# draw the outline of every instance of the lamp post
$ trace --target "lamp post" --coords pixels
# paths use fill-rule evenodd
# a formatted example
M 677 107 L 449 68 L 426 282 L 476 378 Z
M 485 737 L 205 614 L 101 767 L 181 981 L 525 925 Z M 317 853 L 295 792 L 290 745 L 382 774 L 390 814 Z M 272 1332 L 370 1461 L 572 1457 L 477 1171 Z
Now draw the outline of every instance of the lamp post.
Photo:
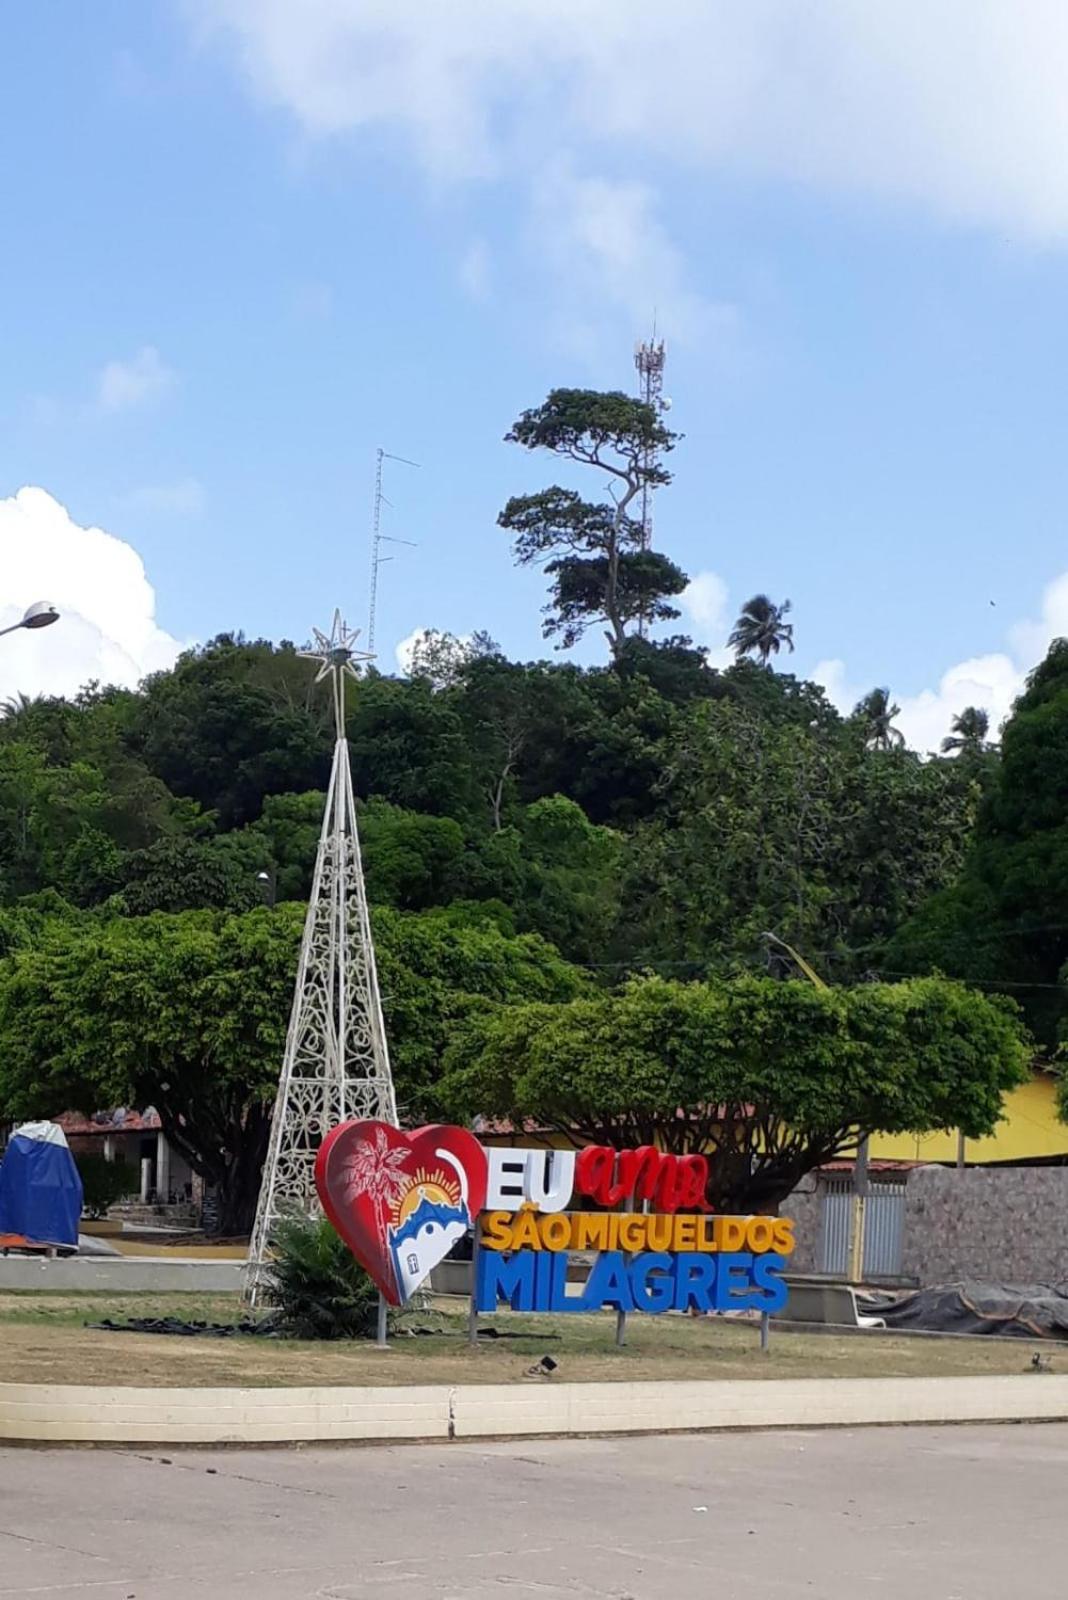
M 0 630 L 0 636 L 22 629 L 36 630 L 50 625 L 59 619 L 59 613 L 52 604 L 40 601 L 32 604 L 27 608 L 21 620 Z
M 255 880 L 265 903 L 269 908 L 273 909 L 276 902 L 276 880 L 274 868 L 270 869 L 262 869 L 256 873 Z

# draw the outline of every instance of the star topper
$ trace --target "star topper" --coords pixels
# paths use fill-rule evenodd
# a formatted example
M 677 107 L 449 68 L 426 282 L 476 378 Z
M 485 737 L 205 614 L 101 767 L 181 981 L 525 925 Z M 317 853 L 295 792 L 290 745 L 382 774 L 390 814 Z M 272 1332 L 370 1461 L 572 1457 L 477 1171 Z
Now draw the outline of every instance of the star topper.
M 314 682 L 319 683 L 329 675 L 333 676 L 333 691 L 338 738 L 344 737 L 344 708 L 343 675 L 347 674 L 358 682 L 359 675 L 354 663 L 375 660 L 374 653 L 354 649 L 361 630 L 348 628 L 339 609 L 335 609 L 330 635 L 317 628 L 312 629 L 316 648 L 298 651 L 298 656 L 319 663 L 319 671 Z

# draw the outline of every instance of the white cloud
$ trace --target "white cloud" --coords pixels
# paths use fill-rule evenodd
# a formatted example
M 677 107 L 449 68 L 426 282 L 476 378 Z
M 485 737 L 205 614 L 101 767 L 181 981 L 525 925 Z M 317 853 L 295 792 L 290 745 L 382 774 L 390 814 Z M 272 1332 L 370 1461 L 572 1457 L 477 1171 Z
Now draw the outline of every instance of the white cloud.
M 728 590 L 725 581 L 713 571 L 702 571 L 693 577 L 679 598 L 680 609 L 698 632 L 697 642 L 706 646 L 706 660 L 710 666 L 721 669 L 730 665 L 736 657 L 726 644 L 727 637 L 734 623 L 728 605 Z
M 195 477 L 187 477 L 169 484 L 144 485 L 133 489 L 118 497 L 118 503 L 125 512 L 189 516 L 197 515 L 203 510 L 205 499 L 203 485 Z
M 977 706 L 988 711 L 992 731 L 996 731 L 1009 714 L 1016 697 L 1022 692 L 1028 672 L 1041 660 L 1052 639 L 1068 635 L 1068 571 L 1051 582 L 1043 592 L 1039 618 L 1016 623 L 1008 629 L 1008 650 L 966 659 L 947 668 L 934 689 L 927 688 L 912 696 L 893 695 L 901 708 L 896 724 L 910 746 L 922 752 L 936 751 L 950 728 L 952 717 L 968 706 Z M 819 661 L 808 676 L 823 686 L 832 702 L 846 714 L 873 685 L 851 682 L 844 662 L 840 658 Z
M 83 527 L 73 521 L 65 508 L 42 488 L 26 487 L 0 502 L 0 559 L 4 574 L 4 603 L 0 608 L 0 628 L 19 621 L 27 606 L 39 600 L 51 601 L 60 612 L 60 621 L 40 631 L 19 630 L 0 639 L 0 700 L 20 692 L 28 695 L 73 693 L 89 680 L 133 686 L 147 673 L 171 665 L 181 648 L 179 642 L 159 627 L 155 619 L 155 594 L 146 577 L 142 560 L 132 546 L 96 527 Z
M 400 6 L 389 0 L 185 0 L 204 34 L 228 37 L 252 91 L 266 103 L 285 108 L 311 133 L 335 136 L 381 123 L 400 129 L 428 171 L 458 179 L 551 169 L 564 157 L 598 160 L 656 159 L 692 174 L 693 203 L 700 205 L 700 172 L 752 175 L 903 200 L 948 219 L 1039 238 L 1068 238 L 1068 166 L 1060 156 L 1068 140 L 1068 14 L 1061 0 L 787 0 L 590 0 L 513 0 L 495 7 L 482 0 L 452 0 L 448 6 Z
M 398 642 L 395 647 L 395 657 L 398 668 L 403 675 L 410 673 L 418 648 L 432 631 L 424 627 L 418 627 Z
M 106 364 L 99 374 L 96 393 L 98 406 L 102 411 L 111 412 L 133 409 L 156 401 L 172 387 L 175 381 L 175 374 L 164 362 L 155 346 L 145 345 L 128 361 L 115 360 Z
M 555 275 L 556 299 L 575 306 L 606 305 L 623 314 L 630 327 L 645 331 L 655 316 L 659 330 L 672 339 L 690 343 L 714 330 L 729 330 L 739 318 L 734 306 L 710 303 L 689 287 L 685 261 L 656 215 L 656 196 L 647 185 L 632 181 L 578 176 L 565 165 L 558 163 L 533 180 L 528 245 L 543 256 Z

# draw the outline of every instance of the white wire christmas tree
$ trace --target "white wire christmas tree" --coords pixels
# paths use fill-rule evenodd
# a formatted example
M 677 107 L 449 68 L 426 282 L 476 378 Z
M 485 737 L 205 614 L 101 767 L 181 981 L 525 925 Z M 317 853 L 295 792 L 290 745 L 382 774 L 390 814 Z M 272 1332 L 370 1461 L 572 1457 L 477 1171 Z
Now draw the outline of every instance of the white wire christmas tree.
M 329 636 L 314 628 L 317 649 L 298 653 L 320 665 L 316 683 L 331 677 L 336 731 L 334 754 L 299 962 L 282 1068 L 249 1255 L 249 1290 L 254 1295 L 278 1217 L 295 1208 L 311 1214 L 319 1209 L 313 1178 L 315 1157 L 323 1136 L 341 1121 L 366 1117 L 397 1124 L 396 1103 L 387 1047 L 357 831 L 345 725 L 345 679 L 358 677 L 354 662 L 373 659 L 372 654 L 354 649 L 360 630 L 349 630 L 337 610 Z

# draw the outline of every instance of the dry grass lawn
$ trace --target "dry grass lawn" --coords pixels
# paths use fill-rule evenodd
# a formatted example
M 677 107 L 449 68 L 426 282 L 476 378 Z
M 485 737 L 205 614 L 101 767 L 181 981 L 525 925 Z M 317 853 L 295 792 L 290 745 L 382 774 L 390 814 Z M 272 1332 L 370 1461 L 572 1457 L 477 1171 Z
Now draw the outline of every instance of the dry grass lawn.
M 917 1338 L 890 1334 L 834 1335 L 794 1333 L 773 1329 L 769 1354 L 761 1354 L 755 1325 L 719 1319 L 692 1320 L 674 1315 L 630 1318 L 625 1349 L 614 1347 L 615 1316 L 525 1317 L 502 1313 L 481 1322 L 509 1336 L 468 1348 L 465 1317 L 455 1312 L 410 1313 L 385 1354 L 362 1342 L 335 1344 L 256 1339 L 198 1339 L 97 1331 L 84 1326 L 92 1320 L 152 1316 L 232 1322 L 241 1309 L 234 1296 L 118 1294 L 45 1294 L 0 1292 L 0 1382 L 185 1386 L 229 1386 L 490 1383 L 521 1381 L 533 1362 L 548 1353 L 558 1362 L 561 1381 L 969 1375 L 1019 1373 L 1028 1370 L 1034 1347 L 1029 1341 Z M 1068 1348 L 1042 1344 L 1053 1370 L 1068 1371 Z M 425 1337 L 404 1330 L 434 1329 Z

